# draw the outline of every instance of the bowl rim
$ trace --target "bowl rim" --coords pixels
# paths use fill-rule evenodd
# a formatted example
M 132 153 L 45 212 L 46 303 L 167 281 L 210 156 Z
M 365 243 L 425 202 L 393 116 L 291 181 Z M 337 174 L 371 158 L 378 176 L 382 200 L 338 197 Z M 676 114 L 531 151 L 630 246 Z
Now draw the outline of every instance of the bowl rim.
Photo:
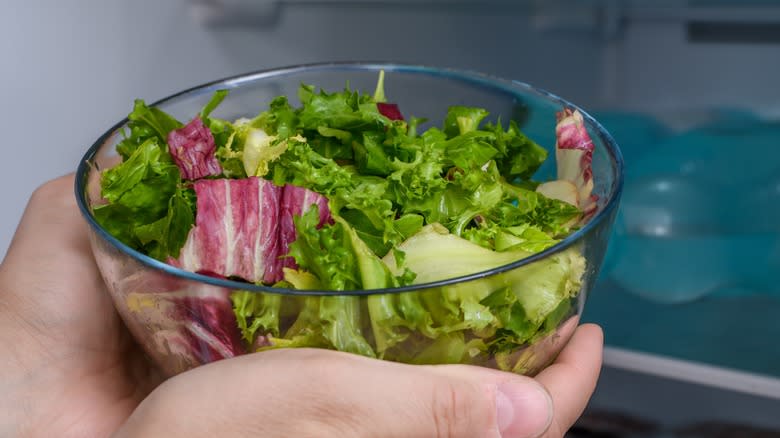
M 602 140 L 615 173 L 610 192 L 610 196 L 603 208 L 582 227 L 551 247 L 514 262 L 476 273 L 431 282 L 391 288 L 351 290 L 303 290 L 275 287 L 214 277 L 185 270 L 155 259 L 128 246 L 112 235 L 98 224 L 87 204 L 87 183 L 92 160 L 105 144 L 130 120 L 126 117 L 111 127 L 96 140 L 83 156 L 77 167 L 74 187 L 78 207 L 92 229 L 115 249 L 128 255 L 137 262 L 180 279 L 199 282 L 228 289 L 284 295 L 315 296 L 362 296 L 419 291 L 482 279 L 528 265 L 563 251 L 572 246 L 609 217 L 618 206 L 624 183 L 624 164 L 622 154 L 616 142 L 607 130 L 585 110 L 553 93 L 518 80 L 511 80 L 471 70 L 381 61 L 337 61 L 299 64 L 259 70 L 226 77 L 191 87 L 159 99 L 149 106 L 157 106 L 189 94 L 198 94 L 225 88 L 229 89 L 264 79 L 305 72 L 346 70 L 395 72 L 446 78 L 514 94 L 530 94 L 580 112 L 584 120 Z

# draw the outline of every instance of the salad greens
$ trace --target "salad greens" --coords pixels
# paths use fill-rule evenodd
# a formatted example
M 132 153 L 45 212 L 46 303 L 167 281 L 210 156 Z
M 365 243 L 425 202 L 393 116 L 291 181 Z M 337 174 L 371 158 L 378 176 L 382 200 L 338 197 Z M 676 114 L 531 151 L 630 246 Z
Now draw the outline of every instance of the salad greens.
M 220 90 L 187 125 L 137 99 L 123 140 L 116 147 L 123 162 L 101 173 L 102 200 L 93 207 L 94 218 L 111 234 L 129 246 L 159 260 L 181 266 L 212 254 L 192 254 L 194 229 L 227 214 L 209 210 L 221 202 L 232 215 L 242 214 L 243 233 L 262 233 L 274 251 L 285 250 L 266 260 L 248 260 L 260 274 L 254 278 L 234 278 L 231 269 L 207 274 L 294 289 L 345 291 L 388 288 L 426 283 L 473 274 L 515 262 L 554 245 L 578 227 L 584 217 L 580 199 L 591 199 L 590 188 L 576 184 L 591 175 L 577 163 L 565 163 L 578 181 L 533 182 L 532 177 L 547 158 L 547 151 L 525 135 L 515 121 L 490 120 L 486 109 L 463 106 L 448 107 L 441 126 L 424 127 L 426 119 L 403 116 L 399 106 L 387 102 L 382 72 L 373 95 L 350 89 L 331 93 L 303 83 L 298 90 L 298 107 L 281 95 L 257 116 L 230 121 L 211 116 L 228 94 Z M 457 363 L 503 357 L 551 331 L 560 320 L 571 313 L 571 298 L 579 292 L 586 261 L 574 247 L 531 264 L 493 276 L 413 292 L 332 296 L 301 296 L 235 291 L 229 295 L 237 332 L 248 350 L 306 346 L 338 349 L 367 356 L 416 363 Z M 237 202 L 231 181 L 250 181 L 270 196 L 273 209 Z M 246 254 L 257 252 L 247 238 L 214 236 L 216 244 L 232 263 L 246 263 Z M 307 203 L 294 212 L 280 200 L 289 186 L 305 189 Z M 282 233 L 291 233 L 290 245 L 275 245 Z M 292 214 L 290 230 L 283 231 L 283 214 Z M 256 186 L 242 185 L 242 194 Z M 270 275 L 277 263 L 279 276 Z M 314 199 L 325 197 L 319 208 Z

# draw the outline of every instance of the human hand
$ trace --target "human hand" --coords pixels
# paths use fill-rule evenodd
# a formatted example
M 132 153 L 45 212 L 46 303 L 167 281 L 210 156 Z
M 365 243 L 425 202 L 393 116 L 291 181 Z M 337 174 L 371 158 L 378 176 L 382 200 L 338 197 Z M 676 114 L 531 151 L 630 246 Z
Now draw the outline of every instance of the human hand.
M 304 349 L 273 350 L 217 362 L 197 368 L 166 381 L 143 402 L 116 436 L 123 438 L 152 436 L 181 437 L 337 437 L 436 437 L 459 438 L 561 437 L 581 414 L 593 390 L 599 372 L 602 335 L 597 325 L 583 325 L 577 331 L 556 362 L 533 379 L 491 369 L 460 365 L 416 366 L 374 360 L 355 355 L 324 350 Z
M 98 271 L 88 242 L 87 225 L 76 206 L 72 175 L 45 184 L 33 194 L 5 258 L 0 266 L 0 359 L 0 436 L 106 437 L 118 428 L 160 380 L 128 333 L 115 310 Z
M 211 363 L 168 380 L 152 392 L 161 381 L 125 330 L 105 290 L 89 249 L 86 226 L 75 205 L 72 175 L 45 185 L 34 194 L 0 270 L 0 357 L 5 358 L 0 364 L 0 436 L 107 436 L 120 429 L 117 436 L 204 436 L 429 437 L 509 437 L 536 436 L 561 437 L 582 412 L 594 388 L 601 364 L 602 335 L 598 326 L 581 326 L 555 363 L 533 379 L 483 368 L 463 366 L 415 366 L 384 362 L 326 350 L 277 350 Z

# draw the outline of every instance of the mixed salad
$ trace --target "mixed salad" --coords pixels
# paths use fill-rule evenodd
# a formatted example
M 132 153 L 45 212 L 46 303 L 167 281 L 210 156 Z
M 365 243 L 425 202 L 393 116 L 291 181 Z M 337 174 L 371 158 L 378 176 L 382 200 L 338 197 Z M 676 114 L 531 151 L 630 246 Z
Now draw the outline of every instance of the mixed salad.
M 218 90 L 208 104 L 186 124 L 137 99 L 123 139 L 116 147 L 122 163 L 101 171 L 101 199 L 93 205 L 94 217 L 109 233 L 136 250 L 182 269 L 222 278 L 291 289 L 340 291 L 387 288 L 425 283 L 472 274 L 514 262 L 552 246 L 583 224 L 595 211 L 591 165 L 593 146 L 578 112 L 565 109 L 558 115 L 556 153 L 558 180 L 539 183 L 531 178 L 547 157 L 547 151 L 526 136 L 515 122 L 489 121 L 486 109 L 462 106 L 448 107 L 441 126 L 421 129 L 426 120 L 407 115 L 386 97 L 383 72 L 372 95 L 351 89 L 331 93 L 302 83 L 298 91 L 299 107 L 280 95 L 255 117 L 228 121 L 211 115 L 228 94 Z M 573 247 L 528 266 L 472 281 L 413 292 L 331 296 L 256 293 L 248 291 L 170 292 L 142 300 L 143 289 L 128 295 L 128 307 L 159 329 L 159 343 L 191 363 L 201 363 L 250 351 L 284 347 L 320 347 L 412 363 L 474 363 L 478 357 L 494 358 L 500 368 L 512 368 L 510 353 L 552 331 L 571 311 L 571 298 L 579 292 L 586 259 Z

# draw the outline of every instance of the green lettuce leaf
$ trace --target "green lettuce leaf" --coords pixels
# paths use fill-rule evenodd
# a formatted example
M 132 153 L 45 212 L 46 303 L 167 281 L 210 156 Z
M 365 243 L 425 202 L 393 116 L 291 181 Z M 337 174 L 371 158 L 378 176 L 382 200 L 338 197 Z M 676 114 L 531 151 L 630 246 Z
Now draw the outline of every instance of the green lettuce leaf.
M 527 317 L 526 312 L 514 293 L 510 288 L 506 287 L 497 290 L 481 301 L 481 303 L 491 309 L 498 320 L 500 324 L 500 328 L 492 345 L 497 349 L 505 349 L 514 347 L 520 345 L 533 337 L 538 330 L 538 324 L 533 322 Z
M 399 278 L 408 278 L 403 270 L 399 270 L 398 277 L 394 276 L 388 268 L 359 236 L 346 220 L 336 215 L 334 225 L 325 225 L 318 229 L 319 215 L 317 208 L 313 206 L 305 214 L 294 218 L 297 235 L 296 240 L 290 244 L 290 256 L 294 258 L 300 270 L 308 271 L 316 277 L 318 285 L 330 290 L 351 290 L 393 287 L 399 285 Z
M 390 120 L 380 114 L 373 100 L 370 96 L 346 89 L 341 92 L 329 93 L 323 90 L 316 94 L 313 87 L 302 86 L 299 96 L 303 105 L 298 114 L 301 125 L 305 131 L 316 131 L 321 127 L 350 131 L 363 130 L 391 124 Z
M 319 317 L 322 322 L 323 336 L 335 349 L 369 357 L 376 357 L 375 352 L 363 336 L 361 332 L 360 311 L 360 297 L 342 295 L 340 296 L 329 296 L 320 298 L 320 306 Z
M 511 121 L 507 130 L 505 132 L 500 123 L 494 124 L 486 123 L 484 130 L 493 133 L 495 140 L 492 145 L 498 150 L 498 160 L 500 173 L 508 179 L 518 178 L 527 180 L 534 174 L 547 158 L 548 151 L 523 134 L 515 122 Z
M 451 106 L 448 110 L 444 123 L 444 131 L 448 138 L 452 138 L 460 135 L 467 134 L 478 129 L 483 119 L 489 115 L 488 111 L 481 108 L 461 106 Z
M 297 112 L 289 103 L 288 98 L 284 96 L 280 96 L 273 99 L 270 104 L 268 110 L 262 113 L 252 121 L 251 126 L 262 129 L 270 135 L 275 135 L 281 138 L 293 137 L 299 133 L 299 126 L 300 122 L 298 118 Z
M 327 196 L 331 195 L 338 189 L 351 189 L 353 185 L 352 177 L 354 173 L 345 167 L 341 166 L 332 159 L 323 156 L 311 148 L 308 143 L 298 138 L 288 138 L 287 143 L 287 148 L 281 156 L 270 164 L 269 176 L 278 186 L 288 183 L 315 191 Z
M 537 227 L 544 232 L 554 237 L 567 235 L 570 231 L 572 219 L 579 217 L 581 211 L 575 206 L 559 200 L 548 198 L 540 193 L 519 187 L 513 187 L 509 189 L 516 197 L 514 202 L 503 202 L 490 212 L 489 216 L 492 221 L 508 227 L 527 224 Z M 510 187 L 507 183 L 504 187 Z
M 360 289 L 361 283 L 357 267 L 357 261 L 348 236 L 342 224 L 326 225 L 318 229 L 319 217 L 318 209 L 314 206 L 301 216 L 294 217 L 294 221 L 297 237 L 290 245 L 289 255 L 294 258 L 300 269 L 308 271 L 315 275 L 324 289 L 331 290 L 355 290 Z
M 377 82 L 373 96 L 373 100 L 378 103 L 382 103 L 386 102 L 386 99 L 384 85 L 385 74 L 384 70 L 380 70 Z
M 264 349 L 288 347 L 318 347 L 335 349 L 371 357 L 376 357 L 373 349 L 363 336 L 361 330 L 360 298 L 345 295 L 321 297 L 313 296 L 300 298 L 302 303 L 297 317 L 283 338 L 271 338 L 272 345 Z M 299 289 L 321 289 L 322 285 L 317 277 L 309 272 L 301 270 L 294 270 L 285 268 L 285 279 Z
M 295 258 L 300 270 L 309 273 L 302 276 L 293 272 L 286 272 L 285 279 L 291 283 L 303 286 L 302 278 L 307 278 L 305 284 L 335 290 L 372 289 L 399 286 L 399 280 L 362 240 L 343 218 L 335 217 L 335 224 L 316 228 L 319 218 L 316 206 L 294 220 L 298 237 L 290 246 L 290 255 Z M 331 346 L 339 350 L 374 357 L 375 353 L 362 334 L 360 297 L 344 296 L 318 297 L 317 311 L 301 312 L 293 327 L 307 327 L 308 332 L 293 330 L 291 335 L 293 340 L 304 335 L 315 343 L 323 339 Z M 298 338 L 297 345 L 306 345 Z M 400 278 L 404 278 L 405 272 L 401 272 Z M 309 300 L 307 305 L 316 306 Z
M 258 334 L 279 336 L 280 311 L 282 300 L 282 295 L 244 291 L 234 291 L 230 297 L 233 304 L 233 308 L 242 337 L 251 345 Z
M 462 169 L 471 169 L 480 167 L 497 155 L 498 151 L 491 143 L 495 139 L 492 133 L 481 131 L 471 131 L 450 139 L 443 145 L 446 152 L 446 162 L 451 163 Z
M 243 161 L 243 151 L 241 148 L 244 142 L 236 137 L 239 135 L 234 129 L 224 143 L 217 145 L 215 155 L 223 171 L 223 176 L 230 178 L 245 178 L 247 175 Z
M 552 237 L 537 227 L 527 224 L 508 227 L 502 227 L 496 224 L 486 225 L 470 228 L 464 231 L 462 236 L 468 240 L 486 248 L 498 251 L 513 250 L 517 249 L 532 253 L 540 252 L 552 246 L 561 240 Z
M 129 134 L 125 132 L 125 138 L 117 145 L 116 149 L 123 159 L 127 159 L 143 143 L 152 138 L 156 138 L 158 141 L 157 145 L 162 148 L 166 147 L 167 136 L 169 132 L 182 126 L 180 122 L 160 109 L 155 107 L 149 107 L 142 99 L 136 99 L 133 110 L 128 116 L 128 122 Z
M 267 347 L 259 349 L 260 351 L 268 349 L 297 347 L 298 348 L 306 347 L 315 348 L 333 348 L 332 344 L 324 337 L 322 322 L 320 315 L 320 305 L 323 298 L 316 296 L 305 296 L 294 299 L 298 313 L 295 320 L 281 338 L 271 338 L 271 345 Z
M 433 342 L 426 346 L 418 353 L 407 362 L 417 364 L 453 364 L 466 363 L 466 359 L 470 356 L 470 350 L 475 347 L 479 350 L 484 350 L 485 346 L 479 347 L 477 345 L 481 340 L 475 339 L 467 343 L 463 332 L 453 332 L 441 336 L 437 338 Z
M 383 143 L 386 137 L 384 133 L 373 131 L 367 131 L 362 133 L 361 141 L 354 141 L 352 144 L 356 164 L 361 173 L 369 175 L 386 176 L 392 171 L 392 166 L 390 157 L 385 149 Z
M 460 330 L 471 329 L 477 337 L 491 335 L 491 328 L 511 331 L 514 345 L 521 345 L 542 328 L 542 324 L 562 303 L 579 292 L 585 267 L 584 257 L 574 248 L 570 248 L 546 259 L 497 275 L 441 287 L 437 293 L 427 292 L 422 297 L 425 308 L 433 319 L 434 327 L 448 333 Z M 518 249 L 511 249 L 500 252 L 491 250 L 449 233 L 444 227 L 434 224 L 426 227 L 398 247 L 406 253 L 402 268 L 409 269 L 417 273 L 416 284 L 425 283 L 481 272 L 523 259 L 532 253 Z M 392 252 L 384 260 L 390 270 L 398 269 Z
M 518 249 L 532 253 L 540 252 L 552 246 L 561 240 L 555 239 L 537 227 L 527 224 L 523 225 L 503 228 L 496 233 L 495 242 L 495 250 L 502 251 L 513 249 Z
M 388 193 L 389 182 L 382 178 L 358 174 L 354 167 L 340 165 L 334 160 L 318 153 L 306 142 L 297 137 L 287 139 L 287 148 L 279 157 L 270 164 L 269 176 L 278 185 L 288 183 L 315 191 L 328 197 L 332 215 L 343 216 L 357 231 L 374 252 L 378 255 L 384 255 L 390 248 L 419 229 L 419 219 L 412 216 L 402 216 L 397 218 L 396 211 Z
M 223 102 L 229 92 L 225 89 L 215 91 L 208 103 L 204 106 L 200 112 L 200 117 L 205 120 L 209 118 L 211 113 Z
M 125 161 L 103 173 L 101 177 L 101 194 L 109 203 L 93 207 L 93 213 L 97 221 L 113 235 L 131 247 L 165 262 L 168 256 L 177 257 L 194 222 L 195 210 L 195 200 L 192 192 L 181 187 L 181 180 L 178 167 L 172 163 L 166 151 L 159 147 L 159 139 L 152 137 L 139 146 Z
M 175 258 L 179 257 L 180 250 L 186 241 L 190 230 L 194 226 L 195 212 L 195 193 L 191 190 L 178 189 L 170 199 L 166 216 L 152 223 L 137 226 L 134 230 L 135 235 L 139 240 L 149 255 L 160 260 L 166 260 L 168 256 Z
M 445 164 L 443 158 L 443 151 L 432 144 L 426 145 L 416 152 L 412 161 L 406 162 L 396 158 L 391 165 L 393 172 L 387 177 L 393 201 L 398 205 L 403 206 L 417 202 L 428 200 L 437 196 L 445 189 L 448 183 L 444 176 Z M 412 212 L 407 209 L 405 212 Z

